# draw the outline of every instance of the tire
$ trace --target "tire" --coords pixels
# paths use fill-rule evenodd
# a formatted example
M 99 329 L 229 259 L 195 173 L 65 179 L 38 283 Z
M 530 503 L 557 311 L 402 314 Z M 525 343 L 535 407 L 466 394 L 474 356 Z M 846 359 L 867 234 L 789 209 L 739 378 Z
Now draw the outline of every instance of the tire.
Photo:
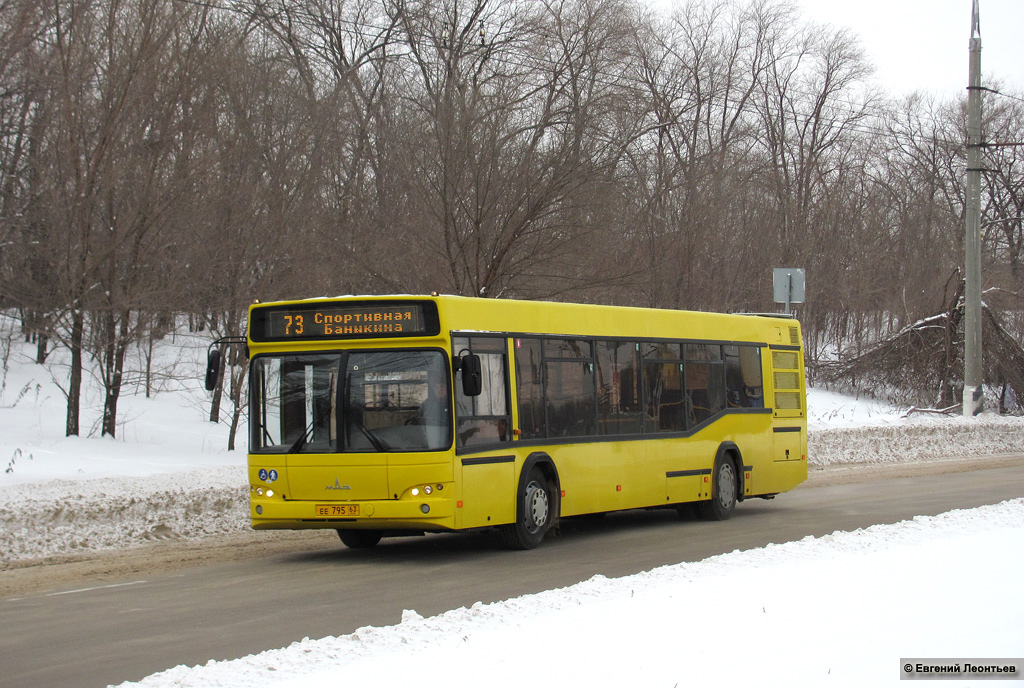
M 697 503 L 697 509 L 702 518 L 707 520 L 720 521 L 729 519 L 735 510 L 739 483 L 735 465 L 732 460 L 730 454 L 723 454 L 716 461 L 712 475 L 711 500 Z
M 517 497 L 516 522 L 501 527 L 502 539 L 508 547 L 521 550 L 533 549 L 539 545 L 554 522 L 558 503 L 554 486 L 539 468 L 534 467 L 529 473 L 523 489 Z
M 364 549 L 376 546 L 382 538 L 382 532 L 371 530 L 337 530 L 339 537 L 343 544 L 349 548 L 356 549 Z

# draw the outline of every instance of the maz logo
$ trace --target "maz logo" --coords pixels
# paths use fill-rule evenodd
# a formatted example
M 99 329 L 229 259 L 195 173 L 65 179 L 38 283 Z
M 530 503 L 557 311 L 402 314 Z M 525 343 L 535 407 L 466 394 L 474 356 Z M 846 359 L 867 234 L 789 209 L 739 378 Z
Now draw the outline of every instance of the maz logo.
M 325 490 L 350 490 L 352 486 L 348 485 L 341 485 L 337 477 L 334 486 L 329 485 L 325 487 Z

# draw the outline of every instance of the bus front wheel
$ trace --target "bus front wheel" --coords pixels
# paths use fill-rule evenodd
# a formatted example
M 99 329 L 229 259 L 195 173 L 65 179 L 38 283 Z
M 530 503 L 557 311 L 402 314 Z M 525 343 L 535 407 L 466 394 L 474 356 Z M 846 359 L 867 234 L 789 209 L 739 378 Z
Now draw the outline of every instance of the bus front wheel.
M 378 544 L 383 535 L 378 531 L 368 530 L 338 530 L 337 532 L 342 543 L 349 548 L 358 549 L 371 548 Z
M 729 454 L 724 454 L 717 459 L 713 471 L 711 499 L 697 503 L 697 508 L 701 516 L 706 519 L 718 521 L 730 519 L 736 507 L 738 480 L 735 466 Z
M 539 468 L 532 468 L 525 483 L 525 487 L 517 499 L 517 513 L 515 522 L 501 527 L 502 538 L 506 545 L 515 549 L 533 549 L 540 544 L 553 521 L 556 502 L 554 487 Z

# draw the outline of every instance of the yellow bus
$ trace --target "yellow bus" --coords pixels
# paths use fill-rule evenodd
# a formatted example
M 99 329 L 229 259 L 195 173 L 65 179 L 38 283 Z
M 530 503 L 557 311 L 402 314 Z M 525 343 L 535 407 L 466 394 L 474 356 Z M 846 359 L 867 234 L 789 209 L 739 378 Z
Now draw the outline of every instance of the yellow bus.
M 563 517 L 644 508 L 672 507 L 716 520 L 730 518 L 738 502 L 755 497 L 770 498 L 799 484 L 807 475 L 804 359 L 799 322 L 789 318 L 443 296 L 369 296 L 254 304 L 250 307 L 247 341 L 250 357 L 250 445 L 248 463 L 253 529 L 334 529 L 349 548 L 371 547 L 387 536 L 497 528 L 508 547 L 535 548 Z

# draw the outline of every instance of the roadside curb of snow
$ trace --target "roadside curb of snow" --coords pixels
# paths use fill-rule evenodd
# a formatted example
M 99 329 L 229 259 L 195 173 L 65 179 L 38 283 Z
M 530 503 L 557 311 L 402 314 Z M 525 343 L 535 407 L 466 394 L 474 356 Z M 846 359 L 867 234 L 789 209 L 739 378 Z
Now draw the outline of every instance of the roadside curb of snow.
M 841 428 L 824 428 L 809 431 L 808 444 L 808 465 L 819 466 L 854 464 L 883 464 L 955 457 L 1021 453 L 1024 449 L 1024 418 L 1011 416 L 986 415 L 975 419 L 955 418 L 926 419 L 884 426 Z
M 245 466 L 228 466 L 203 471 L 145 477 L 50 481 L 0 489 L 0 563 L 51 556 L 130 547 L 161 539 L 196 539 L 248 529 L 248 495 Z M 976 419 L 944 418 L 913 420 L 885 426 L 813 429 L 809 433 L 809 464 L 813 466 L 891 463 L 962 456 L 1020 453 L 1024 450 L 1024 418 L 991 415 Z
M 62 480 L 16 486 L 0 490 L 0 562 L 134 546 L 155 540 L 192 539 L 245 530 L 248 526 L 248 493 L 245 467 L 229 466 L 197 472 L 126 478 L 106 478 L 75 481 Z

